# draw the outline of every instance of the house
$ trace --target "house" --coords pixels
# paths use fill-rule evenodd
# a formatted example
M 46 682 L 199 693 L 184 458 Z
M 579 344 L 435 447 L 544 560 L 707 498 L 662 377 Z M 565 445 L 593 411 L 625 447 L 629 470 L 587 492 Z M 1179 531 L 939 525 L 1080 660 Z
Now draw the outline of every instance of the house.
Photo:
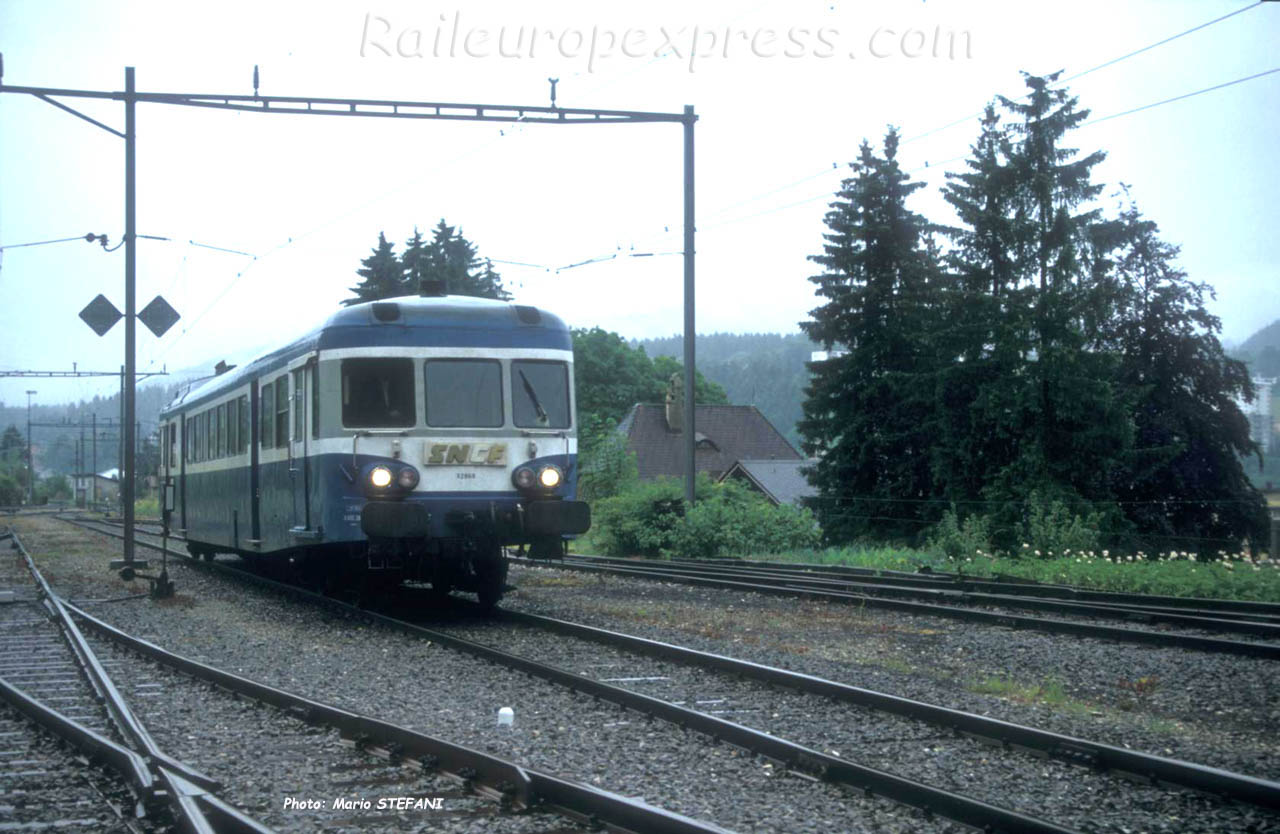
M 713 480 L 719 480 L 739 461 L 785 461 L 802 462 L 803 458 L 755 406 L 735 405 L 700 405 L 695 406 L 695 471 L 707 473 Z M 682 405 L 678 397 L 669 396 L 665 404 L 635 404 L 617 428 L 625 436 L 627 449 L 635 453 L 640 480 L 649 480 L 665 476 L 683 478 L 685 452 Z
M 801 505 L 804 499 L 817 495 L 817 490 L 809 483 L 802 470 L 815 464 L 815 460 L 739 460 L 717 480 L 738 479 L 765 496 L 775 505 L 788 504 Z
M 75 495 L 75 502 L 78 507 L 85 507 L 94 503 L 117 503 L 119 499 L 120 487 L 116 470 L 112 469 L 100 474 L 80 473 L 73 476 Z

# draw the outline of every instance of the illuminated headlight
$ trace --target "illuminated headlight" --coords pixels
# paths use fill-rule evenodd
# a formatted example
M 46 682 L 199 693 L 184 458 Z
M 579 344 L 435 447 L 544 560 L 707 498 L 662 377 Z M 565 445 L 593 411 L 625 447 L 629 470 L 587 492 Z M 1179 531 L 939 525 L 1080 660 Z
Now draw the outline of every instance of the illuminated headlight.
M 417 486 L 419 482 L 419 473 L 415 468 L 406 466 L 399 471 L 397 478 L 397 483 L 402 489 L 411 490 Z
M 533 489 L 536 485 L 538 480 L 534 471 L 528 467 L 520 467 L 515 470 L 512 477 L 514 485 L 518 488 L 524 490 Z
M 538 477 L 539 484 L 546 489 L 553 489 L 561 484 L 562 478 L 562 473 L 557 467 L 549 465 L 540 470 Z
M 370 471 L 369 478 L 371 485 L 379 489 L 383 489 L 387 487 L 391 484 L 393 478 L 391 470 L 387 467 L 383 466 L 377 466 Z

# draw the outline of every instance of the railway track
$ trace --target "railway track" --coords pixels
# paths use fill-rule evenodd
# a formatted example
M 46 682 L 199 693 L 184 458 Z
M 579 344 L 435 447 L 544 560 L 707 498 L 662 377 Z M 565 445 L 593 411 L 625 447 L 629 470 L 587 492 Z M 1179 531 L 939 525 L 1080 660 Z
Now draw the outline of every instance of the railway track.
M 1073 830 L 1034 817 L 1034 807 L 1011 811 L 994 804 L 1003 796 L 1026 791 L 1026 783 L 1037 770 L 1048 791 L 1069 783 L 1080 799 L 1076 822 L 1100 821 L 1111 816 L 1117 826 L 1134 818 L 1134 806 L 1107 807 L 1115 776 L 1152 785 L 1136 802 L 1153 810 L 1153 821 L 1174 809 L 1191 817 L 1214 803 L 1221 818 L 1223 797 L 1273 812 L 1280 810 L 1280 785 L 1260 779 L 1026 727 L 721 656 L 557 620 L 503 611 L 500 620 L 458 630 L 425 629 L 369 612 L 373 620 L 527 672 L 640 712 L 712 735 L 847 788 L 877 793 L 971 825 L 1006 830 Z M 931 745 L 936 751 L 929 781 L 946 785 L 945 791 L 889 773 L 905 748 Z M 985 783 L 986 803 L 959 775 L 985 766 L 1005 770 L 1011 781 Z M 830 729 L 813 733 L 813 722 L 787 720 L 814 709 L 831 711 Z M 876 766 L 852 762 L 835 750 L 858 750 Z M 526 639 L 529 626 L 554 633 L 559 640 Z M 1242 805 L 1237 821 L 1245 827 L 1255 812 Z M 519 656 L 492 646 L 521 645 Z M 672 673 L 669 660 L 688 668 L 682 673 Z M 806 695 L 837 703 L 815 706 Z M 778 737 L 794 738 L 797 732 L 810 734 L 799 743 Z M 581 640 L 597 644 L 595 651 L 583 649 Z M 759 683 L 745 686 L 732 678 L 752 679 Z M 410 599 L 407 609 L 421 608 Z
M 258 812 L 277 828 L 220 819 L 211 831 L 329 830 L 394 832 L 437 830 L 444 817 L 471 830 L 500 829 L 515 834 L 574 834 L 593 830 L 664 834 L 727 834 L 725 829 L 485 754 L 389 723 L 274 688 L 185 657 L 129 635 L 67 602 L 59 604 L 96 637 L 95 643 L 148 695 L 143 711 L 161 719 L 162 735 L 196 759 L 227 772 L 242 805 Z M 255 735 L 270 742 L 252 745 L 252 763 L 227 754 Z M 245 702 L 274 708 L 266 716 Z
M 1272 612 L 1263 610 L 1241 620 L 1242 611 L 1225 611 L 1226 616 L 1208 616 L 1161 609 L 1169 606 L 1144 606 L 1071 602 L 1041 597 L 902 585 L 900 577 L 885 583 L 843 579 L 811 578 L 794 571 L 727 569 L 719 567 L 577 557 L 551 563 L 508 557 L 513 563 L 525 565 L 781 596 L 818 599 L 925 616 L 949 618 L 990 625 L 1102 639 L 1135 644 L 1173 647 L 1276 660 L 1280 658 L 1280 621 L 1271 620 Z M 1015 612 L 1026 609 L 1059 614 L 1055 618 L 1028 616 Z M 1139 629 L 1120 624 L 1128 622 L 1161 625 L 1164 630 Z M 1243 634 L 1257 639 L 1228 639 L 1208 634 Z M 1116 624 L 1100 624 L 1088 621 L 1100 618 L 1111 620 Z M 1199 612 L 1217 614 L 1221 612 L 1200 607 Z
M 116 772 L 115 786 L 94 779 L 82 770 L 76 777 L 92 787 L 114 819 L 111 825 L 140 830 L 143 822 L 159 831 L 175 827 L 194 832 L 231 831 L 269 834 L 269 830 L 216 797 L 217 782 L 192 767 L 163 753 L 133 712 L 71 618 L 65 603 L 51 590 L 16 535 L 6 529 L 0 536 L 9 546 L 0 552 L 0 583 L 6 599 L 0 633 L 0 696 L 6 703 L 6 717 L 13 740 L 6 763 L 34 765 L 31 771 L 13 770 L 24 814 L 40 816 L 23 822 L 25 828 L 36 830 L 48 824 L 87 824 L 91 830 L 111 818 L 101 809 L 93 817 L 62 817 L 64 785 L 56 778 L 38 783 L 45 796 L 29 794 L 36 789 L 29 781 L 40 768 L 57 766 L 57 759 L 36 736 L 43 732 L 76 749 L 90 761 L 100 762 Z M 23 750 L 40 753 L 38 760 L 20 758 Z M 42 799 L 49 799 L 49 808 L 40 808 Z

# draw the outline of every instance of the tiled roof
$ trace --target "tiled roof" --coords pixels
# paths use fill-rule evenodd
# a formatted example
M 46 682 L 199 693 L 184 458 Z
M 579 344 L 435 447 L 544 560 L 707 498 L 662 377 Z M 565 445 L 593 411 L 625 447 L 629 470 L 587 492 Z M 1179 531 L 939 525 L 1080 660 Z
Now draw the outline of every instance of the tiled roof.
M 738 460 L 720 480 L 732 477 L 741 477 L 756 487 L 776 504 L 800 504 L 802 498 L 815 496 L 818 491 L 808 482 L 801 469 L 815 465 L 815 460 Z
M 695 414 L 696 470 L 718 478 L 738 460 L 801 460 L 801 456 L 754 406 L 730 405 L 697 405 Z M 669 430 L 664 406 L 656 404 L 636 404 L 618 427 L 627 438 L 628 449 L 635 451 L 640 479 L 647 480 L 662 476 L 682 477 L 684 471 L 683 462 L 684 448 L 683 433 Z

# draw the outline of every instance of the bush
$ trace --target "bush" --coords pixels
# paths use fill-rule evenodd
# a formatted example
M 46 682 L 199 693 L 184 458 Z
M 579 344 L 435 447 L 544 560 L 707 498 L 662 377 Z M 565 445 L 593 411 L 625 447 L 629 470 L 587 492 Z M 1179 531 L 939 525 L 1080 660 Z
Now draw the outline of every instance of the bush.
M 1064 501 L 1056 499 L 1050 500 L 1038 491 L 1033 491 L 1028 498 L 1028 508 L 1020 531 L 1023 542 L 1029 543 L 1044 555 L 1061 554 L 1068 551 L 1080 552 L 1100 549 L 1100 531 L 1104 525 L 1103 513 L 1090 511 L 1082 516 L 1072 512 Z
M 972 515 L 959 522 L 956 512 L 952 509 L 946 511 L 941 519 L 931 532 L 928 541 L 928 548 L 942 552 L 949 560 L 957 560 L 973 556 L 978 553 L 989 553 L 993 549 L 990 530 L 991 523 L 989 517 L 978 515 Z
M 810 511 L 790 506 L 773 506 L 766 498 L 733 481 L 715 485 L 706 476 L 700 476 L 695 487 L 697 501 L 687 513 L 683 501 L 683 483 L 670 478 L 640 483 L 611 498 L 600 501 L 594 507 L 593 536 L 605 554 L 676 558 L 710 558 L 722 555 L 737 556 L 816 546 L 821 538 L 819 529 Z

